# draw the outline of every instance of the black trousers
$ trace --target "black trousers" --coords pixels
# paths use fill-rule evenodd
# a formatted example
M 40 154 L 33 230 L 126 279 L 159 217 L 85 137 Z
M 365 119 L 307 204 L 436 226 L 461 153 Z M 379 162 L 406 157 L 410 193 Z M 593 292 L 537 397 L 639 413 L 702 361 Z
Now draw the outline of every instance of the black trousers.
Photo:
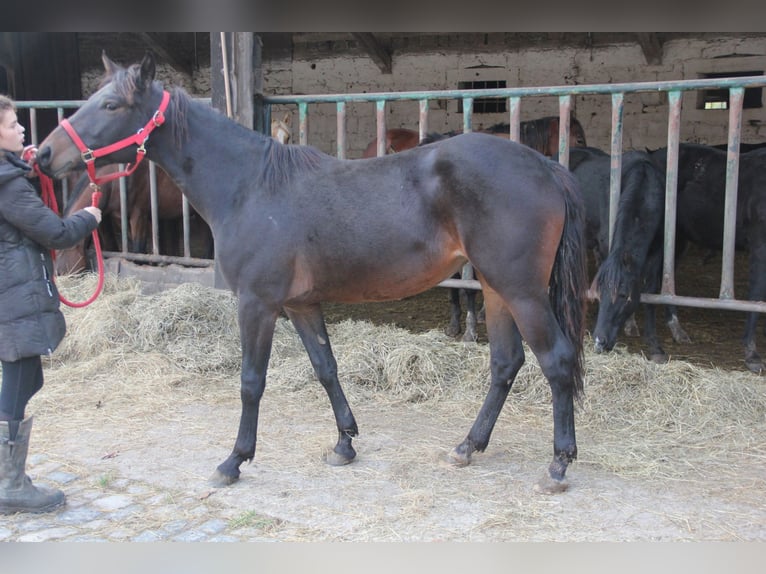
M 2 361 L 2 386 L 0 390 L 0 420 L 6 420 L 19 421 L 24 419 L 26 406 L 32 396 L 43 387 L 43 373 L 41 357 L 38 355 L 11 362 Z

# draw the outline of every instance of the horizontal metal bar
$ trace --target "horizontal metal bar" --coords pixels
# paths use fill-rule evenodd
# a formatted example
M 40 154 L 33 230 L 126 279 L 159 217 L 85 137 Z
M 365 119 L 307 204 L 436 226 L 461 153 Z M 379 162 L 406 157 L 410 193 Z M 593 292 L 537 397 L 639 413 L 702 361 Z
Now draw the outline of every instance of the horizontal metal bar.
M 193 267 L 213 267 L 216 261 L 212 259 L 205 259 L 189 257 L 171 256 L 124 252 L 102 251 L 103 258 L 121 258 L 134 261 L 146 263 L 152 263 L 175 264 Z
M 284 95 L 264 96 L 264 101 L 268 103 L 332 103 L 340 101 L 352 102 L 418 100 L 425 99 L 456 98 L 518 97 L 548 95 L 553 96 L 597 94 L 611 94 L 617 92 L 653 92 L 657 91 L 715 89 L 737 87 L 766 87 L 766 76 L 746 77 L 625 83 L 557 86 L 551 87 L 528 87 L 458 90 L 413 91 L 392 93 L 388 92 L 342 94 Z
M 641 294 L 641 302 L 651 304 L 675 305 L 711 309 L 717 309 L 748 312 L 761 312 L 766 313 L 766 302 L 748 301 L 728 299 L 691 297 L 674 295 L 646 294 Z
M 466 288 L 470 289 L 481 290 L 481 285 L 479 281 L 475 280 L 453 279 L 446 279 L 438 284 L 437 287 L 460 288 Z

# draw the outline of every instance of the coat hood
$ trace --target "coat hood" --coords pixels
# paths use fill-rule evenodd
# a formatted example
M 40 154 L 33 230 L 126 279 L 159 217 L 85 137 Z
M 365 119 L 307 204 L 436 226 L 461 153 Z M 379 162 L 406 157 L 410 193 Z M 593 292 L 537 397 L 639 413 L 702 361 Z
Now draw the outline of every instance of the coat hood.
M 19 157 L 19 156 L 12 152 L 4 151 L 6 152 L 0 152 L 0 186 L 7 182 L 20 176 L 26 175 L 33 169 Z

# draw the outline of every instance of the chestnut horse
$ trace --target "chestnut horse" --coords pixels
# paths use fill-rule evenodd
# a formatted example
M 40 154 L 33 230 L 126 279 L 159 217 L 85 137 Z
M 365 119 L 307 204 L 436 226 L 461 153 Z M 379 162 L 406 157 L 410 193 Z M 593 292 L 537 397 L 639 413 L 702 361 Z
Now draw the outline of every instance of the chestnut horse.
M 520 122 L 520 142 L 549 157 L 559 154 L 559 116 L 547 116 L 532 120 Z M 397 153 L 417 146 L 420 142 L 419 131 L 403 128 L 393 128 L 386 130 L 386 154 Z M 583 147 L 587 145 L 584 129 L 576 118 L 570 117 L 570 147 Z M 479 131 L 501 137 L 510 138 L 510 124 L 501 123 Z M 377 157 L 377 137 L 368 144 L 361 158 Z M 450 137 L 462 132 L 453 131 L 443 135 Z
M 218 467 L 211 480 L 220 487 L 238 480 L 242 463 L 254 458 L 260 403 L 264 391 L 276 320 L 284 310 L 298 332 L 317 376 L 329 397 L 337 428 L 337 441 L 326 462 L 338 465 L 351 462 L 357 454 L 351 443 L 359 429 L 341 386 L 321 306 L 324 301 L 351 303 L 399 299 L 426 291 L 470 261 L 483 288 L 489 337 L 491 382 L 486 398 L 467 437 L 451 453 L 454 464 L 467 465 L 475 451 L 484 451 L 513 381 L 526 358 L 522 338 L 535 355 L 552 391 L 553 458 L 539 487 L 551 493 L 566 489 L 565 472 L 576 454 L 574 402 L 583 390 L 583 349 L 585 294 L 587 287 L 583 199 L 575 179 L 566 168 L 521 144 L 483 134 L 466 134 L 390 156 L 363 161 L 338 159 L 310 146 L 285 145 L 243 126 L 177 88 L 166 90 L 155 77 L 155 59 L 149 52 L 140 63 L 124 69 L 103 55 L 106 75 L 101 88 L 42 142 L 37 161 L 46 174 L 58 177 L 84 164 L 80 148 L 89 145 L 98 164 L 136 161 L 135 133 L 144 125 L 146 155 L 167 172 L 214 231 L 218 264 L 228 287 L 237 295 L 242 352 L 240 425 L 232 453 Z
M 133 174 L 126 177 L 126 205 L 128 216 L 127 251 L 134 253 L 147 253 L 152 239 L 150 187 L 150 177 L 148 163 L 140 163 Z M 180 247 L 183 211 L 181 192 L 171 178 L 161 169 L 157 169 L 157 212 L 160 220 L 158 241 L 161 254 L 175 256 L 181 255 Z M 104 251 L 121 251 L 122 227 L 119 178 L 100 185 L 102 195 L 99 204 L 103 214 L 102 224 L 99 229 L 99 237 Z M 61 275 L 76 273 L 87 268 L 94 269 L 89 252 L 90 236 L 73 247 L 56 251 L 56 274 Z M 209 227 L 191 208 L 190 231 L 195 245 L 201 245 L 196 254 L 201 257 L 213 258 L 213 240 Z M 91 204 L 90 182 L 87 174 L 82 174 L 73 187 L 70 198 L 64 209 L 64 216 Z M 117 165 L 107 165 L 97 169 L 97 175 L 101 177 L 118 172 Z

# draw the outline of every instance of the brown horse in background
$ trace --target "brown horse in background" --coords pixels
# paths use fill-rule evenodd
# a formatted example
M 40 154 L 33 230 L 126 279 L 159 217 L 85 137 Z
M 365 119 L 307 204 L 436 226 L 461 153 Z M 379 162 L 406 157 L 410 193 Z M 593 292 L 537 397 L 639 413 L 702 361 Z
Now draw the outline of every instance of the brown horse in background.
M 559 153 L 559 128 L 560 122 L 558 116 L 547 116 L 532 120 L 520 122 L 520 142 L 550 158 Z M 404 128 L 394 128 L 386 130 L 386 155 L 399 152 L 417 146 L 420 142 L 420 136 L 418 131 Z M 576 118 L 570 117 L 570 147 L 585 147 L 587 143 L 584 129 Z M 510 124 L 504 123 L 499 123 L 479 132 L 506 138 L 510 138 Z M 377 157 L 377 137 L 368 144 L 361 158 Z M 443 135 L 450 137 L 463 132 L 453 131 Z
M 127 251 L 133 253 L 147 253 L 152 239 L 149 163 L 141 163 L 133 174 L 126 177 L 126 205 L 128 216 Z M 160 221 L 159 246 L 160 254 L 174 256 L 182 255 L 181 241 L 183 209 L 181 192 L 166 172 L 159 168 L 156 170 L 157 188 L 157 211 Z M 101 185 L 101 197 L 99 205 L 103 215 L 102 224 L 99 228 L 99 237 L 103 251 L 120 251 L 122 247 L 122 223 L 120 199 L 120 180 L 116 179 Z M 75 273 L 89 268 L 95 270 L 88 253 L 91 241 L 90 237 L 70 248 L 56 251 L 56 274 L 61 275 Z M 62 214 L 67 215 L 92 204 L 88 174 L 82 174 L 73 186 L 70 198 Z M 201 245 L 198 256 L 209 258 L 213 257 L 212 235 L 208 226 L 190 209 L 190 224 L 194 235 Z M 118 165 L 108 165 L 97 169 L 97 176 L 102 177 L 118 171 Z

